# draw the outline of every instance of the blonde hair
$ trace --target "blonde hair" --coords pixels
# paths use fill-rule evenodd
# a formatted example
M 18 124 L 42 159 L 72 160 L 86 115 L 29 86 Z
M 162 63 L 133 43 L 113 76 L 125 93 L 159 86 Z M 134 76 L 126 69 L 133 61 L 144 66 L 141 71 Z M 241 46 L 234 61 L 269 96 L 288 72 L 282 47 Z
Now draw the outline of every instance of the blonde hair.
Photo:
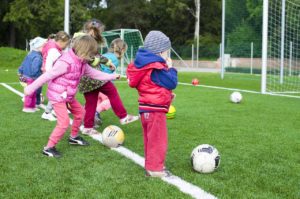
M 50 34 L 48 37 L 48 39 L 54 39 L 56 41 L 68 42 L 70 39 L 70 35 L 67 33 L 63 31 L 60 31 L 55 34 Z
M 110 48 L 107 50 L 110 52 L 117 54 L 117 57 L 120 59 L 122 56 L 127 50 L 128 46 L 126 42 L 119 38 L 115 39 L 111 42 Z
M 75 54 L 81 58 L 87 61 L 91 61 L 95 56 L 98 52 L 98 46 L 97 42 L 94 38 L 89 35 L 84 35 L 75 38 L 73 43 L 72 44 L 72 49 L 73 49 Z
M 91 34 L 92 37 L 100 44 L 104 43 L 104 39 L 103 39 L 102 35 L 101 35 L 105 28 L 105 26 L 101 21 L 96 19 L 91 19 L 93 20 L 90 20 L 85 23 L 83 28 L 83 32 L 90 34 Z

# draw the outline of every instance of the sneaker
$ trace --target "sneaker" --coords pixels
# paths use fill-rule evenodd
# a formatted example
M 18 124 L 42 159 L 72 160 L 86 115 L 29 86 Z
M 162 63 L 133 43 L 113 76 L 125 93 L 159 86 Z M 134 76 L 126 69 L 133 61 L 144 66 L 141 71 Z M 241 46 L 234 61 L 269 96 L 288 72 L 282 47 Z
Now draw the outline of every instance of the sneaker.
M 57 119 L 51 114 L 53 113 L 48 113 L 44 112 L 41 117 L 43 119 L 51 121 L 56 121 Z
M 148 177 L 159 177 L 157 178 L 170 177 L 172 175 L 171 172 L 165 169 L 161 171 L 152 171 L 146 170 L 146 172 L 145 176 Z
M 53 157 L 57 158 L 61 157 L 61 154 L 57 151 L 55 147 L 50 147 L 52 148 L 48 148 L 46 149 L 44 148 L 42 152 L 43 154 L 49 157 Z
M 83 128 L 82 130 L 82 134 L 87 135 L 91 135 L 97 134 L 101 133 L 99 132 L 93 128 Z
M 55 118 L 56 116 L 54 109 L 53 111 L 52 109 L 51 113 Z
M 22 111 L 28 113 L 33 113 L 37 111 L 36 108 L 23 108 Z
M 125 118 L 121 119 L 120 118 L 120 123 L 123 125 L 128 124 L 132 122 L 137 121 L 139 118 L 139 116 L 127 115 Z
M 90 144 L 81 137 L 79 136 L 75 137 L 76 138 L 69 137 L 69 144 L 76 145 L 86 146 Z

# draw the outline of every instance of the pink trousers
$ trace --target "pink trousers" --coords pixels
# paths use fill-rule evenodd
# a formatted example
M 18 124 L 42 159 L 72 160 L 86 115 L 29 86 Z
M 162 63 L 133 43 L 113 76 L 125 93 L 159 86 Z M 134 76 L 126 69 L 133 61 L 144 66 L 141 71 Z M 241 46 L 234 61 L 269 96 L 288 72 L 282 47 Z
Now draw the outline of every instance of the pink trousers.
M 54 103 L 53 106 L 57 118 L 57 122 L 56 126 L 50 136 L 48 142 L 47 147 L 52 147 L 56 145 L 62 138 L 67 130 L 70 124 L 70 119 L 67 110 L 68 110 L 72 113 L 73 117 L 73 123 L 71 129 L 71 135 L 72 137 L 76 137 L 78 135 L 79 129 L 83 119 L 85 113 L 84 109 L 79 102 L 75 99 L 71 102 L 65 103 L 66 102 L 58 103 Z
M 141 120 L 143 129 L 144 143 L 145 166 L 145 170 L 156 171 L 162 171 L 165 165 L 165 161 L 166 157 L 168 141 L 167 133 L 166 114 L 163 112 L 151 112 L 147 113 L 141 113 Z
M 36 104 L 36 91 L 34 92 L 30 95 L 26 95 L 24 98 L 24 106 L 22 107 L 27 108 L 35 108 Z M 26 80 L 27 85 L 29 85 L 33 83 L 34 81 L 34 79 L 28 78 Z

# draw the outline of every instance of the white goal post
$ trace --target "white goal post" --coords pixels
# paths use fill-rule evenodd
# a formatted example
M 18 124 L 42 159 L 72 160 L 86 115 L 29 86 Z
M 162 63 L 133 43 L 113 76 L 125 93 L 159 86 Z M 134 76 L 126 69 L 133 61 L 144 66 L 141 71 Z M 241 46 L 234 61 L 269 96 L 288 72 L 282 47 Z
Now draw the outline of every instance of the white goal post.
M 261 92 L 264 94 L 289 95 L 300 98 L 300 31 L 300 0 L 264 0 L 263 5 L 263 33 L 262 50 L 262 65 Z

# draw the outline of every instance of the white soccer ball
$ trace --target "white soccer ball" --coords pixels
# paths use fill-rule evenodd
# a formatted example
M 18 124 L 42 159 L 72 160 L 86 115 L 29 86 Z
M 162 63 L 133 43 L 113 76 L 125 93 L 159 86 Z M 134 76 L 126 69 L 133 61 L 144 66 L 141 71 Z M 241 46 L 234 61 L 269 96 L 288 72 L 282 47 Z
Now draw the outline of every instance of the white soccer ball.
M 103 144 L 107 146 L 107 147 L 114 148 L 119 146 L 122 145 L 125 139 L 125 137 L 124 133 L 120 127 L 114 125 L 110 125 L 103 130 L 102 134 L 102 138 Z
M 203 144 L 198 146 L 192 151 L 191 156 L 191 163 L 194 170 L 201 173 L 210 173 L 217 169 L 220 164 L 220 156 L 218 150 L 214 147 L 208 144 Z
M 230 96 L 230 101 L 234 103 L 240 103 L 242 99 L 242 96 L 240 92 L 233 92 Z

